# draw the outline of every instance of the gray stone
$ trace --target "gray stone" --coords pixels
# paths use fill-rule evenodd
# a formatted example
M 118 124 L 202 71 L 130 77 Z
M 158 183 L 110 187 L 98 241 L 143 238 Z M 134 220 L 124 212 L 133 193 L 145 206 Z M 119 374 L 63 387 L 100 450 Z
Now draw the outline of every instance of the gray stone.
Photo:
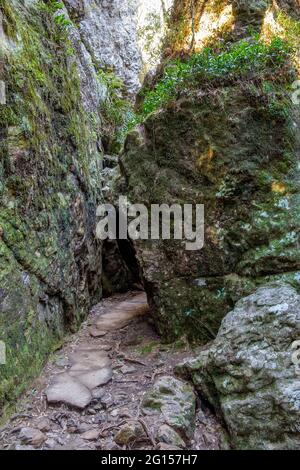
M 109 366 L 111 362 L 106 353 L 102 350 L 94 348 L 89 348 L 85 346 L 81 346 L 83 347 L 78 348 L 75 352 L 70 355 L 70 360 L 72 364 L 71 371 L 75 371 L 84 369 L 86 370 L 98 368 L 103 368 Z
M 115 397 L 108 393 L 107 393 L 99 399 L 104 409 L 108 409 L 109 408 L 114 404 L 115 404 Z
M 81 434 L 81 436 L 80 437 L 85 440 L 90 441 L 94 441 L 98 440 L 98 439 L 100 435 L 100 431 L 97 429 L 91 429 Z
M 82 434 L 90 430 L 91 429 L 91 425 L 89 423 L 85 422 L 81 422 L 78 426 L 78 429 L 77 429 L 80 434 Z
M 119 445 L 126 445 L 135 441 L 143 436 L 145 436 L 145 432 L 142 425 L 137 421 L 127 421 L 129 422 L 124 425 L 123 425 L 117 433 L 114 438 L 114 441 Z
M 104 396 L 105 392 L 103 389 L 99 388 L 92 391 L 92 393 L 93 399 L 98 400 L 99 400 Z
M 112 371 L 110 367 L 102 368 L 94 370 L 89 370 L 81 369 L 83 370 L 70 371 L 70 376 L 77 379 L 80 383 L 87 387 L 90 390 L 105 384 L 111 380 L 112 376 Z
M 94 337 L 95 338 L 99 338 L 103 337 L 108 333 L 105 331 L 99 330 L 96 328 L 91 328 L 89 331 L 90 336 Z
M 72 364 L 73 364 L 69 371 L 69 375 L 85 386 L 90 390 L 105 384 L 112 378 L 111 362 L 106 353 L 102 350 L 90 348 L 86 345 L 76 349 L 75 352 L 71 354 L 70 359 Z
M 55 361 L 55 365 L 56 365 L 61 368 L 67 368 L 70 364 L 68 359 L 64 357 L 60 357 L 56 360 Z
M 92 400 L 92 396 L 88 388 L 67 373 L 63 373 L 55 376 L 51 384 L 48 388 L 46 392 L 47 399 L 48 403 L 52 404 L 59 403 L 63 403 L 80 409 L 84 409 Z
M 44 446 L 49 449 L 53 449 L 55 448 L 57 444 L 56 440 L 52 438 L 48 438 L 45 442 Z
M 22 428 L 19 434 L 19 439 L 20 439 L 22 443 L 26 444 L 31 445 L 36 448 L 41 447 L 47 438 L 46 437 L 40 430 L 32 428 L 27 427 L 23 427 L 25 428 Z
M 124 365 L 125 366 L 122 366 L 120 370 L 124 375 L 128 374 L 132 374 L 132 373 L 136 372 L 136 368 L 132 366 L 128 366 Z
M 150 415 L 159 413 L 162 414 L 164 421 L 170 426 L 177 430 L 189 439 L 193 436 L 194 428 L 195 414 L 196 398 L 192 387 L 188 384 L 171 376 L 165 376 L 158 379 L 150 390 L 146 394 L 142 403 L 142 409 L 145 414 Z
M 46 432 L 50 431 L 51 427 L 51 422 L 49 418 L 45 417 L 42 417 L 35 422 L 35 427 L 42 432 Z
M 277 282 L 261 287 L 253 294 L 239 301 L 234 310 L 225 317 L 216 340 L 194 360 L 188 361 L 176 369 L 181 375 L 192 380 L 198 391 L 207 398 L 226 423 L 234 447 L 240 449 L 300 449 L 300 376 L 297 372 L 292 346 L 300 337 L 300 296 L 294 288 L 287 284 Z
M 186 444 L 185 443 L 181 437 L 174 429 L 169 426 L 165 424 L 159 427 L 157 434 L 157 437 L 160 442 L 163 443 L 180 448 L 185 448 Z
M 135 95 L 141 86 L 142 78 L 147 71 L 156 67 L 160 58 L 160 47 L 165 28 L 165 22 L 163 6 L 161 2 L 154 2 L 150 0 L 133 0 L 124 2 L 123 0 L 104 0 L 97 2 L 90 0 L 65 0 L 65 4 L 70 16 L 74 21 L 80 37 L 81 48 L 85 47 L 93 61 L 99 68 L 112 70 L 124 81 L 127 91 L 131 96 Z M 169 7 L 173 0 L 165 0 L 165 9 Z
M 94 347 L 90 347 L 86 344 L 79 347 L 71 354 L 69 359 L 72 366 L 67 373 L 61 374 L 54 377 L 53 381 L 47 391 L 47 398 L 49 403 L 56 403 L 61 402 L 82 409 L 86 407 L 93 399 L 92 390 L 107 383 L 112 377 L 111 362 L 107 355 L 107 353 Z M 95 410 L 89 410 L 89 413 L 96 413 Z

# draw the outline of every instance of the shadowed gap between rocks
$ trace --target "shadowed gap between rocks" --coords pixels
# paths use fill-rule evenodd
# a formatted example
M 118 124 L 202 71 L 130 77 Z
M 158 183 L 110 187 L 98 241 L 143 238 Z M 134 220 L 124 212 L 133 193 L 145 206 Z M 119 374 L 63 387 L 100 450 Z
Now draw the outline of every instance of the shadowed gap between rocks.
M 102 275 L 103 291 L 103 297 L 107 298 L 116 293 L 126 293 L 126 292 L 134 289 L 143 291 L 144 289 L 141 272 L 140 268 L 132 242 L 129 240 L 106 240 L 103 245 L 103 271 Z

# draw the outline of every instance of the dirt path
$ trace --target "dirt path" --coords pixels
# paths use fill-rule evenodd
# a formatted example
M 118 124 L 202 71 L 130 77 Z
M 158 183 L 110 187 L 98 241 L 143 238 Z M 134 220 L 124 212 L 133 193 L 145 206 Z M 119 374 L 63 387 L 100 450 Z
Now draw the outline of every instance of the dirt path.
M 7 449 L 131 449 L 167 449 L 171 448 L 218 449 L 221 436 L 221 427 L 208 409 L 197 398 L 197 411 L 192 413 L 194 397 L 185 384 L 174 377 L 173 368 L 182 359 L 193 354 L 187 345 L 181 342 L 168 346 L 161 343 L 151 324 L 145 293 L 133 292 L 125 295 L 118 295 L 104 300 L 92 310 L 87 322 L 83 324 L 81 330 L 68 339 L 64 347 L 49 360 L 42 373 L 18 404 L 18 411 L 0 431 L 0 449 Z M 176 419 L 181 413 L 185 422 L 183 428 L 176 424 Z M 191 401 L 189 409 L 185 402 Z

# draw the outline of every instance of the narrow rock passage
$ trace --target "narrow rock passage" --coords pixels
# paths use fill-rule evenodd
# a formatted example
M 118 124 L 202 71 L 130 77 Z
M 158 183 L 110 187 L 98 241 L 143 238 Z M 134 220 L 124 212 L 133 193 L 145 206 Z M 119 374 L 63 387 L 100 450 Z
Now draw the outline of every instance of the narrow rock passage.
M 92 309 L 90 316 L 79 332 L 69 337 L 62 349 L 50 358 L 41 375 L 17 405 L 17 411 L 0 432 L 0 448 L 9 449 L 148 449 L 178 449 L 182 448 L 205 449 L 218 449 L 221 438 L 221 427 L 208 409 L 202 405 L 196 408 L 196 398 L 192 387 L 174 376 L 173 369 L 177 363 L 192 352 L 184 341 L 170 346 L 161 343 L 151 324 L 146 296 L 139 291 L 107 298 Z
M 76 348 L 74 352 L 69 356 L 71 366 L 67 373 L 57 374 L 53 379 L 46 393 L 48 404 L 63 403 L 83 409 L 92 401 L 93 394 L 93 390 L 102 385 L 106 384 L 112 377 L 112 366 L 107 352 L 98 347 L 90 346 L 90 340 Z M 147 300 L 145 294 L 137 294 L 118 304 L 107 312 L 101 315 L 96 315 L 90 334 L 95 338 L 103 336 L 109 331 L 113 331 L 126 326 L 134 318 L 146 314 L 148 310 Z

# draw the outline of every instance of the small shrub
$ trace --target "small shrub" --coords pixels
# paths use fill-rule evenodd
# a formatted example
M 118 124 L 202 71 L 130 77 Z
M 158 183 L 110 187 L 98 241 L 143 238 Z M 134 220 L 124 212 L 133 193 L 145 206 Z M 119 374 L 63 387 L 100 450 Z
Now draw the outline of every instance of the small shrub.
M 113 136 L 110 147 L 110 151 L 115 152 L 119 152 L 129 128 L 129 124 L 134 117 L 133 107 L 129 100 L 125 98 L 125 88 L 123 82 L 113 72 L 101 70 L 98 73 L 98 79 L 107 87 L 107 96 L 103 106 L 102 114 L 103 113 L 105 127 L 104 131 L 109 137 Z
M 217 53 L 213 50 L 209 48 L 205 48 L 201 53 L 195 53 L 186 60 L 182 60 L 178 59 L 169 63 L 166 67 L 163 76 L 152 90 L 144 90 L 144 100 L 139 113 L 139 119 L 142 120 L 151 113 L 157 110 L 175 97 L 179 91 L 187 90 L 194 86 L 199 86 L 202 80 L 203 83 L 218 79 L 232 78 L 233 80 L 237 80 L 250 72 L 259 72 L 263 74 L 271 69 L 273 70 L 282 66 L 286 61 L 291 50 L 289 45 L 283 40 L 279 38 L 274 38 L 268 45 L 255 38 L 251 40 L 243 40 L 229 46 L 225 46 Z

